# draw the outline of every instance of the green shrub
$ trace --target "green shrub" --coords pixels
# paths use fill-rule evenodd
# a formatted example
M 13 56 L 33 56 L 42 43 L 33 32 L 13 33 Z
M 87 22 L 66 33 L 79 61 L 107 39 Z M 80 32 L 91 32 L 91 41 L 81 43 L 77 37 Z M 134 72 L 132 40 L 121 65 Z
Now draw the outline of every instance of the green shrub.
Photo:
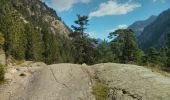
M 16 60 L 14 61 L 16 65 L 20 65 L 25 62 L 24 61 L 24 60 Z
M 0 64 L 0 81 L 3 81 L 4 79 L 5 69 L 4 71 L 4 66 Z
M 102 83 L 96 82 L 94 86 L 92 88 L 92 92 L 96 99 L 97 100 L 107 100 L 107 98 L 109 91 L 109 87 L 106 85 Z

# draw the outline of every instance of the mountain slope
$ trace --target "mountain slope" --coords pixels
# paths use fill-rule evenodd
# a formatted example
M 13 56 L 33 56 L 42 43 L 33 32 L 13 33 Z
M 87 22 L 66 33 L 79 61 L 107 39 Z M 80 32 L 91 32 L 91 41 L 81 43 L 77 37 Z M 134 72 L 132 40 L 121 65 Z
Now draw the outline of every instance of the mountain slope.
M 50 8 L 44 3 L 39 0 L 1 0 L 0 5 L 0 33 L 2 33 L 4 37 L 5 41 L 4 48 L 5 53 L 8 58 L 8 59 L 23 60 L 39 61 L 43 61 L 49 64 L 53 63 L 62 62 L 72 62 L 73 60 L 72 52 L 73 52 L 72 46 L 70 41 L 69 34 L 71 33 L 71 29 L 68 28 L 61 19 L 56 13 L 53 9 Z
M 154 20 L 158 17 L 156 16 L 152 15 L 154 16 L 152 16 L 145 20 L 139 21 L 137 21 L 128 27 L 128 28 L 133 30 L 135 33 L 137 37 L 139 37 L 143 31 L 145 27 L 152 23 L 154 21 L 156 21 Z
M 16 10 L 22 14 L 22 17 L 20 17 L 26 21 L 24 22 L 30 21 L 34 23 L 35 24 L 36 24 L 41 27 L 42 24 L 45 23 L 49 24 L 50 27 L 53 33 L 57 34 L 58 33 L 62 34 L 67 35 L 71 32 L 69 28 L 63 23 L 65 22 L 62 22 L 61 18 L 58 16 L 54 10 L 50 8 L 44 3 L 39 0 L 15 0 L 11 1 L 13 6 Z
M 169 9 L 165 11 L 160 14 L 155 21 L 146 27 L 145 28 L 141 35 L 138 39 L 140 47 L 145 51 L 149 50 L 148 49 L 148 48 L 153 47 L 159 48 L 163 46 L 165 44 L 166 40 L 166 35 L 169 31 L 170 33 L 170 9 Z

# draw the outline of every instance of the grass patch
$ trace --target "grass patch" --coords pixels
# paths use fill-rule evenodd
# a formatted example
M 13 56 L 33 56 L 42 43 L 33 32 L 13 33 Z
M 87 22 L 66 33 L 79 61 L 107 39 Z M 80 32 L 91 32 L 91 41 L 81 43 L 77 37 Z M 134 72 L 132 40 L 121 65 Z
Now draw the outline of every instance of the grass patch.
M 4 66 L 0 64 L 0 81 L 3 81 L 4 79 L 5 71 Z
M 21 65 L 20 64 L 24 63 L 24 60 L 16 60 L 13 62 L 17 65 Z
M 8 84 L 9 81 L 7 80 L 1 80 L 0 83 L 0 85 L 7 84 Z
M 95 96 L 96 100 L 107 100 L 109 91 L 109 87 L 106 85 L 102 83 L 98 82 L 96 82 L 92 87 L 92 94 Z

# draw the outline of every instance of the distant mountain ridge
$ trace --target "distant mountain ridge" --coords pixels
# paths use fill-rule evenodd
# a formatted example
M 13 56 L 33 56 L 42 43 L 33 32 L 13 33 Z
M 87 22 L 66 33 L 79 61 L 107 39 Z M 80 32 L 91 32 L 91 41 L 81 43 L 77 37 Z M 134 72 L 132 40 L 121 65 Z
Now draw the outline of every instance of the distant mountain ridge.
M 139 37 L 143 31 L 145 27 L 152 23 L 152 22 L 156 20 L 157 16 L 153 15 L 152 16 L 145 20 L 137 21 L 133 23 L 133 24 L 128 27 L 128 28 L 133 30 L 135 33 L 136 37 Z
M 142 33 L 138 38 L 139 46 L 145 51 L 147 51 L 150 47 L 154 47 L 158 49 L 162 47 L 166 42 L 167 33 L 170 32 L 170 9 L 167 9 L 167 10 L 163 12 L 157 17 L 155 21 L 154 21 L 146 27 L 145 27 L 143 32 Z

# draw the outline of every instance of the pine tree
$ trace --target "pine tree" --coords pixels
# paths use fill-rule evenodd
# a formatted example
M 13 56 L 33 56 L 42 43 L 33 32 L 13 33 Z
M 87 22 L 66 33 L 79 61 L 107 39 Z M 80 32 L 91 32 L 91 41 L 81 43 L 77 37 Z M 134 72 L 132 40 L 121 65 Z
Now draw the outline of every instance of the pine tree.
M 160 62 L 163 66 L 167 66 L 167 59 L 168 61 L 167 53 L 167 49 L 168 51 L 167 47 L 162 47 L 164 48 L 161 48 L 159 52 L 160 58 Z
M 60 57 L 59 52 L 59 48 L 57 40 L 55 37 L 55 35 L 51 33 L 50 29 L 48 27 L 44 27 L 42 30 L 43 37 L 44 51 L 43 56 L 44 54 L 44 59 L 47 64 L 50 64 L 59 62 Z
M 167 44 L 166 42 L 167 48 L 167 67 L 170 67 L 170 32 L 168 32 L 167 35 Z
M 8 58 L 10 54 L 9 53 L 9 36 L 10 30 L 9 32 L 9 27 L 11 20 L 12 16 L 11 18 L 11 13 L 9 5 L 6 5 L 8 4 L 4 1 L 6 0 L 2 0 L 2 2 L 0 2 L 1 9 L 0 10 L 1 14 L 0 15 L 0 30 L 3 34 L 5 39 L 4 45 L 4 49 L 6 57 L 6 60 Z
M 99 53 L 98 57 L 99 59 L 98 63 L 102 63 L 113 62 L 114 61 L 114 57 L 112 53 L 111 49 L 107 41 L 105 39 L 98 47 Z
M 0 49 L 3 49 L 3 47 L 5 40 L 3 35 L 0 31 Z
M 84 63 L 89 64 L 93 64 L 95 59 L 94 56 L 94 50 L 93 39 L 89 38 L 87 33 L 83 32 L 87 29 L 88 21 L 88 16 L 81 16 L 79 15 L 77 16 L 78 18 L 75 22 L 76 25 L 74 26 L 73 24 L 72 27 L 74 31 L 70 36 L 72 37 L 73 44 L 75 48 L 75 52 L 77 53 L 74 54 L 76 63 L 80 63 L 80 64 Z
M 137 55 L 142 52 L 139 52 L 140 50 L 137 45 L 136 39 L 134 33 L 131 29 L 118 29 L 120 30 L 116 30 L 115 32 L 110 33 L 110 36 L 109 37 L 117 36 L 117 38 L 112 41 L 112 46 L 113 54 L 115 54 L 118 59 L 119 62 L 124 63 L 136 62 L 139 56 Z
M 26 37 L 26 49 L 25 54 L 26 60 L 41 61 L 42 61 L 42 57 L 43 59 L 42 55 L 44 50 L 43 47 L 42 37 L 41 35 L 35 27 L 36 26 L 34 26 L 31 24 L 27 24 L 25 27 L 25 31 L 27 39 Z
M 25 55 L 24 53 L 25 49 L 24 45 L 25 46 L 23 29 L 23 25 L 19 17 L 21 15 L 17 12 L 14 13 L 11 9 L 12 9 L 10 5 L 11 4 L 6 2 L 2 7 L 2 9 L 0 9 L 2 13 L 0 16 L 0 21 L 1 25 L 0 26 L 0 30 L 3 34 L 5 39 L 4 46 L 4 48 L 5 54 L 7 58 L 11 55 L 16 59 L 21 60 L 22 58 L 23 60 Z
M 80 38 L 84 38 L 87 37 L 87 34 L 84 32 L 87 28 L 88 23 L 89 19 L 88 21 L 88 16 L 85 16 L 77 15 L 78 18 L 75 22 L 75 23 L 77 26 L 72 25 L 71 27 L 72 27 L 75 33 L 76 36 L 77 34 Z
M 140 65 L 144 65 L 145 63 L 145 59 L 146 55 L 145 54 L 142 50 L 138 48 L 136 52 L 134 54 L 135 58 L 134 56 L 135 60 L 134 58 L 134 63 Z
M 22 21 L 19 17 L 20 16 L 22 16 L 20 14 L 16 13 L 11 16 L 15 19 L 12 19 L 12 24 L 11 22 L 12 26 L 8 29 L 10 29 L 10 36 L 9 34 L 10 41 L 10 45 L 11 49 L 10 50 L 11 54 L 15 59 L 22 60 L 25 58 L 25 44 L 26 44 L 25 42 L 26 36 L 24 32 L 24 27 L 23 27 L 24 25 Z
M 66 62 L 64 63 L 73 63 L 74 61 L 74 55 L 75 51 L 74 46 L 71 40 L 71 39 L 68 38 L 64 36 L 57 36 L 58 38 L 56 39 L 61 41 L 58 41 L 59 46 L 60 56 L 61 57 L 60 62 L 62 63 Z
M 147 59 L 148 63 L 155 64 L 159 64 L 160 62 L 160 57 L 158 52 L 155 48 L 151 47 L 153 48 L 150 48 L 147 55 Z

